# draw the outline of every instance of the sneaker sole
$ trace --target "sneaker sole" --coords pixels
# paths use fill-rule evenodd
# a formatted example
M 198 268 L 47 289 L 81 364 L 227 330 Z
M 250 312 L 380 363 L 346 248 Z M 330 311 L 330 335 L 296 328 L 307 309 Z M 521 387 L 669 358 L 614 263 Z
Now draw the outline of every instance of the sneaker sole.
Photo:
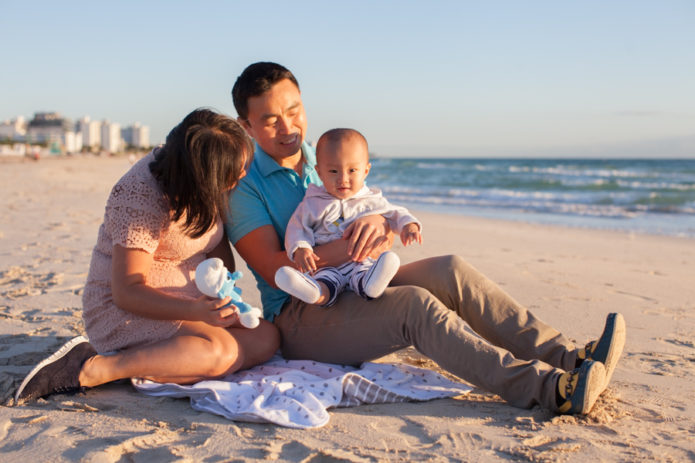
M 615 314 L 610 314 L 606 324 L 606 329 L 613 332 L 611 337 L 612 341 L 605 358 L 604 366 L 606 371 L 606 376 L 604 388 L 608 385 L 612 377 L 615 368 L 622 353 L 625 344 L 626 336 L 626 327 L 624 317 L 619 313 L 613 313 Z
M 310 289 L 315 292 L 315 298 L 312 300 L 306 300 L 306 294 L 298 291 L 295 291 L 291 279 L 287 271 L 281 268 L 276 273 L 274 279 L 277 286 L 283 291 L 298 299 L 310 304 L 314 304 L 319 299 L 321 295 L 320 287 L 308 278 L 307 276 L 300 272 L 293 269 L 291 271 L 296 273 L 306 285 Z
M 590 412 L 599 396 L 603 390 L 603 384 L 605 380 L 605 368 L 601 362 L 593 362 L 587 369 L 585 375 L 585 383 L 581 392 L 582 400 L 581 409 L 576 411 L 581 414 L 587 414 Z
M 83 336 L 79 336 L 72 339 L 65 344 L 56 352 L 43 360 L 30 371 L 19 387 L 14 398 L 16 403 L 17 403 L 21 394 L 26 386 L 37 373 L 46 366 L 58 360 L 63 357 L 75 347 L 75 346 L 84 342 L 88 342 L 88 339 Z
M 364 293 L 371 298 L 376 298 L 380 297 L 388 286 L 388 285 L 398 271 L 400 266 L 400 258 L 393 252 L 387 251 L 380 256 L 369 271 L 369 274 L 364 278 L 368 282 L 374 272 L 380 272 L 385 265 L 393 266 L 393 273 L 387 278 L 383 278 L 385 284 L 375 285 L 366 284 L 364 288 Z

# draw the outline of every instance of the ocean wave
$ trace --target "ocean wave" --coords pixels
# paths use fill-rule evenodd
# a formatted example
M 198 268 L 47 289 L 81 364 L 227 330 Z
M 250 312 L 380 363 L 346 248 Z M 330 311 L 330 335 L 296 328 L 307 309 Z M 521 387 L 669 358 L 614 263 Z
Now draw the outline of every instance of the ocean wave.
M 387 198 L 395 203 L 417 204 L 457 213 L 466 213 L 471 210 L 487 211 L 491 214 L 517 214 L 521 217 L 555 217 L 556 222 L 573 221 L 572 217 L 613 220 L 629 219 L 629 223 L 654 224 L 655 229 L 677 230 L 695 222 L 695 160 L 656 161 L 652 160 L 578 160 L 420 159 L 392 159 L 386 162 L 379 159 L 374 162 L 369 178 L 370 185 L 381 187 Z

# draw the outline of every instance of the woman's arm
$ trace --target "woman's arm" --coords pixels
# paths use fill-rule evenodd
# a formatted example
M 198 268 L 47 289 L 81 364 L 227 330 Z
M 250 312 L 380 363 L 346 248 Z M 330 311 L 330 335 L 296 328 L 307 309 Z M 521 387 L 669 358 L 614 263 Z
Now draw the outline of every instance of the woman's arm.
M 152 255 L 142 250 L 114 245 L 112 260 L 112 290 L 114 303 L 121 309 L 146 318 L 162 320 L 180 320 L 203 321 L 214 326 L 229 326 L 239 322 L 234 307 L 224 307 L 232 298 L 214 299 L 203 296 L 194 300 L 188 300 L 169 295 L 147 285 L 146 280 L 152 265 L 153 259 Z

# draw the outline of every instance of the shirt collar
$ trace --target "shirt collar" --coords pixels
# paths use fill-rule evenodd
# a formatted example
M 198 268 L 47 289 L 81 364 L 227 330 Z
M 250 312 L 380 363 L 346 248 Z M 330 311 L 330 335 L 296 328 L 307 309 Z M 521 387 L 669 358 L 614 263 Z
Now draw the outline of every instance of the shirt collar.
M 259 172 L 265 177 L 270 175 L 279 170 L 287 169 L 281 166 L 256 143 L 255 144 L 254 162 L 257 163 Z M 316 163 L 316 159 L 315 150 L 307 143 L 303 141 L 301 148 L 304 160 L 303 166 L 303 170 L 305 177 L 314 170 Z

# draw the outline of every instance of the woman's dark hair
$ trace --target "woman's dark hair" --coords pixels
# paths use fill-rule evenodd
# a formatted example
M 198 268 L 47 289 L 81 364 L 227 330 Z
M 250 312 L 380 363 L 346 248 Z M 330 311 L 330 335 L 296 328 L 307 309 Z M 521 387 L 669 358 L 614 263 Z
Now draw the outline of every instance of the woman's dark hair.
M 155 153 L 155 159 L 148 166 L 161 187 L 174 213 L 172 220 L 177 221 L 184 217 L 184 231 L 193 238 L 200 237 L 214 226 L 218 216 L 225 217 L 227 208 L 228 191 L 238 180 L 253 156 L 253 145 L 243 128 L 233 119 L 208 109 L 197 109 L 185 117 L 167 136 L 165 145 Z
M 286 68 L 276 63 L 270 62 L 257 62 L 248 66 L 237 79 L 232 90 L 233 103 L 238 114 L 242 120 L 246 120 L 248 116 L 248 98 L 258 96 L 266 92 L 276 83 L 284 79 L 289 79 L 299 90 L 299 85 L 294 75 Z

